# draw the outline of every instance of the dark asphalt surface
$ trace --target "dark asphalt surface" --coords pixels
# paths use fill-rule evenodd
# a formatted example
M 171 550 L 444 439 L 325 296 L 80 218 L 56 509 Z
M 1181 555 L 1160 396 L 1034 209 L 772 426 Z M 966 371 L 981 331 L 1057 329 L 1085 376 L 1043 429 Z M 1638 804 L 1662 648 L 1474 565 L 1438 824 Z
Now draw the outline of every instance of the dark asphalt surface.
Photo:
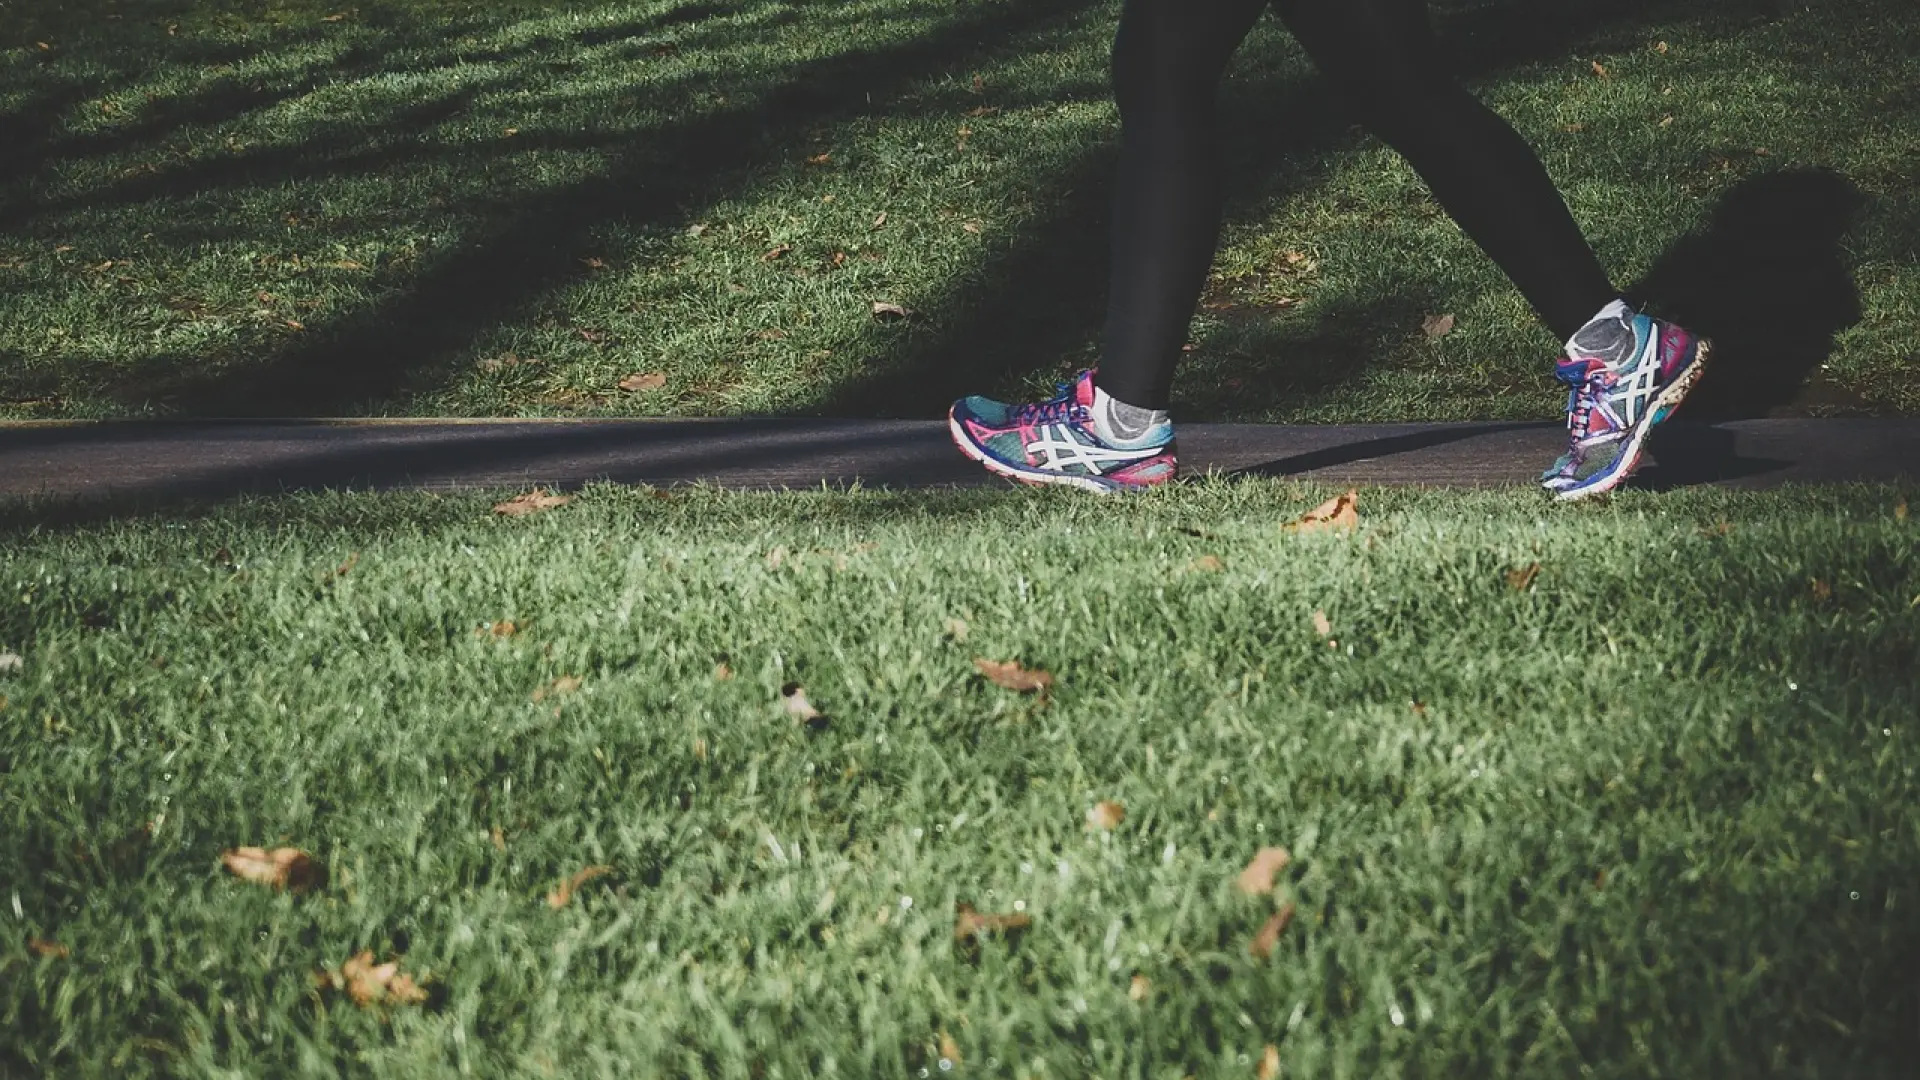
M 701 482 L 736 488 L 812 488 L 852 484 L 891 488 L 1004 484 L 957 454 L 942 422 L 784 419 L 512 421 L 377 420 L 47 423 L 0 424 L 0 496 L 216 498 L 246 493 L 333 488 L 500 489 L 542 484 L 566 488 L 597 480 L 658 485 Z M 1178 432 L 1183 475 L 1213 472 L 1290 477 L 1341 484 L 1488 487 L 1526 484 L 1560 452 L 1565 433 L 1557 422 L 1343 426 L 1183 425 Z M 1759 488 L 1787 482 L 1910 481 L 1920 474 L 1920 419 L 1762 419 L 1703 426 L 1665 425 L 1634 485 L 1659 489 L 1704 484 Z

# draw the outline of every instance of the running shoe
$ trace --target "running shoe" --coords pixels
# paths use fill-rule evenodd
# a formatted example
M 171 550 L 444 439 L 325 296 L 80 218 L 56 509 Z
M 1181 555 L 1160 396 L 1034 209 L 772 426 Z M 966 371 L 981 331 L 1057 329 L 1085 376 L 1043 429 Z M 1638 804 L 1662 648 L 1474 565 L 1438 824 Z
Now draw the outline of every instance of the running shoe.
M 959 450 L 994 473 L 1030 484 L 1064 484 L 1103 493 L 1137 490 L 1163 483 L 1176 475 L 1176 460 L 1172 423 L 1155 423 L 1139 437 L 1122 440 L 1102 439 L 1095 431 L 1092 415 L 1095 398 L 1092 368 L 1057 386 L 1055 396 L 1039 403 L 1009 404 L 975 395 L 955 403 L 949 413 L 950 433 Z
M 1639 465 L 1649 431 L 1672 414 L 1700 376 L 1710 352 L 1710 343 L 1673 324 L 1630 312 L 1594 325 L 1575 336 L 1570 356 L 1556 366 L 1556 377 L 1571 387 L 1567 408 L 1569 448 L 1541 477 L 1542 485 L 1565 501 L 1611 491 L 1632 475 Z

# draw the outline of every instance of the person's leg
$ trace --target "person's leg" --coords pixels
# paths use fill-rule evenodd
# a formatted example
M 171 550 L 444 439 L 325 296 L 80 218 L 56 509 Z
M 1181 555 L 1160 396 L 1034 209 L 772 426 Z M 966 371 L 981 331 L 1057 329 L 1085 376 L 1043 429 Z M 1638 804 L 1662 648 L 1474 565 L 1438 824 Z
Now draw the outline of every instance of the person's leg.
M 1429 25 L 1426 0 L 1272 0 L 1275 9 L 1318 68 L 1366 127 L 1406 158 L 1455 222 L 1497 263 L 1560 339 L 1571 340 L 1604 308 L 1620 298 L 1535 153 L 1509 125 L 1449 77 Z
M 1094 383 L 1109 396 L 1146 411 L 1166 409 L 1172 377 L 1218 241 L 1225 193 L 1214 104 L 1218 85 L 1231 57 L 1267 5 L 1267 0 L 1127 0 L 1112 51 L 1112 83 L 1123 127 L 1112 231 L 1110 286 L 1102 352 Z

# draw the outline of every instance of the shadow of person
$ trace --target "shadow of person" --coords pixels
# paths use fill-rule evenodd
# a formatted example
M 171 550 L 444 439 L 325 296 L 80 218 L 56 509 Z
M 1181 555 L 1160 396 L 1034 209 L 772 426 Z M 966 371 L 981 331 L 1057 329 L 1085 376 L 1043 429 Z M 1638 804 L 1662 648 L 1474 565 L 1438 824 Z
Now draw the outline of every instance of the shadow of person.
M 1861 318 L 1860 296 L 1840 245 L 1862 200 L 1852 182 L 1826 168 L 1776 171 L 1745 180 L 1728 191 L 1703 230 L 1682 237 L 1627 294 L 1632 302 L 1713 340 L 1713 352 L 1698 384 L 1670 423 L 1652 432 L 1647 449 L 1658 464 L 1642 480 L 1656 488 L 1740 477 L 1767 470 L 1768 463 L 1742 461 L 1735 453 L 1733 432 L 1714 426 L 1726 421 L 1863 409 L 1863 399 L 1818 377 L 1821 366 L 1831 354 L 1836 336 Z

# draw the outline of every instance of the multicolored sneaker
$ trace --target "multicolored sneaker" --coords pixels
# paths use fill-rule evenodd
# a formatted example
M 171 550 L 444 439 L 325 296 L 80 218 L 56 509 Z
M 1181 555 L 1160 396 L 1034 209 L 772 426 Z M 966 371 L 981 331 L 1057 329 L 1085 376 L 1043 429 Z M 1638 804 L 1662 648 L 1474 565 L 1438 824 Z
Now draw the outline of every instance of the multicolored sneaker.
M 1095 431 L 1092 414 L 1095 400 L 1094 369 L 1078 372 L 1071 381 L 1061 384 L 1055 397 L 1038 403 L 1011 405 L 976 395 L 954 403 L 949 415 L 951 437 L 962 452 L 996 474 L 1031 484 L 1066 484 L 1102 493 L 1144 489 L 1167 481 L 1176 474 L 1176 460 L 1172 423 L 1154 423 L 1141 437 L 1123 440 L 1102 439 Z
M 1597 320 L 1574 337 L 1569 357 L 1556 366 L 1556 377 L 1571 387 L 1567 409 L 1569 448 L 1541 477 L 1541 485 L 1566 501 L 1611 491 L 1637 470 L 1648 433 L 1675 410 L 1702 373 L 1712 345 L 1676 325 L 1628 311 L 1615 319 Z

